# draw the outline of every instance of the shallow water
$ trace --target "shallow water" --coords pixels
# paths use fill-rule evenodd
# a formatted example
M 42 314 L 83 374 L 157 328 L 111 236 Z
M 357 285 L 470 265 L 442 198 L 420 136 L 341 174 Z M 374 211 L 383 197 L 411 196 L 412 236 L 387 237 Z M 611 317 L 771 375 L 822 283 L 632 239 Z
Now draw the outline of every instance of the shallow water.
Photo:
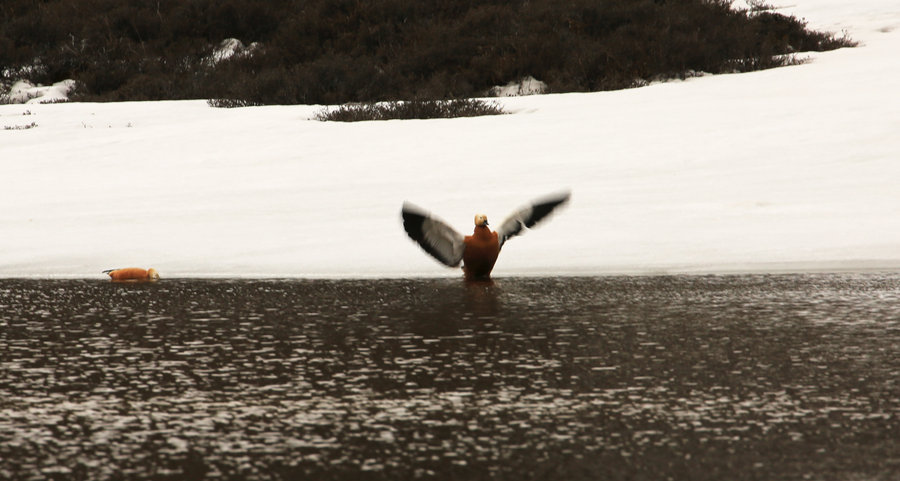
M 165 280 L 152 284 L 115 284 L 97 281 L 0 280 L 0 479 L 504 479 L 763 480 L 774 479 L 887 480 L 900 478 L 900 275 L 722 276 L 497 279 L 493 284 L 465 284 L 460 280 L 273 281 Z

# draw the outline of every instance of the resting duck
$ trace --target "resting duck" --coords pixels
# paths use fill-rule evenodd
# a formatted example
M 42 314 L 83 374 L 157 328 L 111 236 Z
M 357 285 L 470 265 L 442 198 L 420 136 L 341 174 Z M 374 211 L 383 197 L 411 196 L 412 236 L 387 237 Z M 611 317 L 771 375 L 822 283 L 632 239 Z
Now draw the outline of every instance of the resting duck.
M 153 268 L 147 269 L 133 267 L 129 268 L 114 269 L 102 271 L 103 273 L 109 275 L 112 281 L 132 281 L 136 282 L 141 281 L 155 281 L 159 279 L 159 273 Z
M 523 229 L 532 227 L 570 199 L 570 192 L 564 192 L 539 199 L 517 210 L 502 223 L 497 231 L 490 231 L 487 215 L 477 214 L 474 219 L 475 227 L 472 236 L 463 236 L 443 221 L 409 202 L 404 203 L 402 209 L 402 218 L 405 231 L 414 240 L 428 253 L 447 266 L 456 267 L 462 262 L 464 275 L 467 280 L 483 280 L 490 279 L 490 275 L 502 247 L 508 239 L 522 233 Z

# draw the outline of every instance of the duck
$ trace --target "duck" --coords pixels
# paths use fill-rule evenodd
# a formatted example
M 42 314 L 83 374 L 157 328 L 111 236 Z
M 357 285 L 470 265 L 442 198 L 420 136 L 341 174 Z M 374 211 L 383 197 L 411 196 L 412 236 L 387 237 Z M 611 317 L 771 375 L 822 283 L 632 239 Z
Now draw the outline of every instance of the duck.
M 459 267 L 461 262 L 465 280 L 490 280 L 492 271 L 502 248 L 509 239 L 521 234 L 541 221 L 570 200 L 571 194 L 568 190 L 539 198 L 519 208 L 505 219 L 496 231 L 491 231 L 487 215 L 479 213 L 474 216 L 474 230 L 472 235 L 465 236 L 461 234 L 444 221 L 418 206 L 407 201 L 402 204 L 401 215 L 404 229 L 410 238 L 439 262 L 450 267 Z
M 105 270 L 102 273 L 109 275 L 112 281 L 119 282 L 130 282 L 151 281 L 155 281 L 159 279 L 159 275 L 156 269 L 152 268 L 146 269 L 134 267 L 127 268 L 124 268 Z

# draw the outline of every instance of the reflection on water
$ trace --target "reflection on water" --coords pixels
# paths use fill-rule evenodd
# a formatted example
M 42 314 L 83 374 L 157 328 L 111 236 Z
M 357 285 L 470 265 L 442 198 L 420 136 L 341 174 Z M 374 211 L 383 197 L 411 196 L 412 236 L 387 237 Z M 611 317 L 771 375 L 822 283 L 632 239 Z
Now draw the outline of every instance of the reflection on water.
M 465 284 L 458 280 L 323 281 L 248 281 L 166 280 L 153 284 L 125 285 L 91 281 L 0 281 L 0 479 L 403 479 L 456 477 L 462 479 L 813 479 L 888 480 L 900 475 L 900 277 L 885 275 L 500 279 L 491 284 Z

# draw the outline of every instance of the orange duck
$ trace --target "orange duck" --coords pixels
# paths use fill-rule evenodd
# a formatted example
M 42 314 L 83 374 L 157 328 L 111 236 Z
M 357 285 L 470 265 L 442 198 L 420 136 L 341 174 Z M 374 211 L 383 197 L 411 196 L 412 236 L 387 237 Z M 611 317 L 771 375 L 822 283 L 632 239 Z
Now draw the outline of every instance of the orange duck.
M 104 274 L 108 274 L 112 281 L 124 282 L 129 281 L 135 282 L 146 281 L 155 281 L 159 279 L 159 274 L 154 268 L 147 269 L 131 267 L 129 268 L 114 269 L 102 271 Z
M 414 240 L 428 253 L 447 266 L 456 267 L 462 262 L 466 280 L 490 280 L 490 275 L 502 247 L 508 239 L 522 233 L 524 229 L 532 227 L 570 199 L 570 192 L 564 192 L 539 199 L 517 210 L 502 223 L 497 231 L 490 231 L 487 216 L 483 214 L 476 214 L 474 233 L 469 236 L 463 236 L 443 221 L 409 202 L 405 202 L 402 209 L 402 218 L 405 231 Z

